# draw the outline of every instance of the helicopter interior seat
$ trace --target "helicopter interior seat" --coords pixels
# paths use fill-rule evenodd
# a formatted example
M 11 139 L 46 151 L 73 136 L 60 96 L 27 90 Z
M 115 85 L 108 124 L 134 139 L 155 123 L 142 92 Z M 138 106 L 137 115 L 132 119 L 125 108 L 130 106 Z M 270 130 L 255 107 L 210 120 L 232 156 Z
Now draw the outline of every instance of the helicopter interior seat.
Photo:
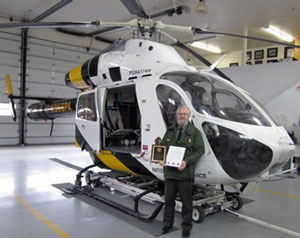
M 182 104 L 182 101 L 180 96 L 175 90 L 171 89 L 167 94 L 168 95 L 167 97 L 165 96 L 166 94 L 160 94 L 159 103 L 162 114 L 167 126 L 170 126 L 176 119 L 176 111 L 178 107 L 178 106 Z
M 214 112 L 212 103 L 212 99 L 211 98 L 207 92 L 203 92 L 201 96 L 201 104 L 199 108 L 199 110 L 202 114 L 203 113 L 213 116 L 215 115 Z
M 106 122 L 107 122 L 105 126 L 106 130 L 106 138 L 107 144 L 108 146 L 117 145 L 123 145 L 124 143 L 124 139 L 127 138 L 136 137 L 136 136 L 133 129 L 129 128 L 124 128 L 124 127 L 121 114 L 118 108 L 114 107 L 108 106 L 106 112 Z M 127 144 L 126 142 L 126 145 L 130 145 L 129 143 Z

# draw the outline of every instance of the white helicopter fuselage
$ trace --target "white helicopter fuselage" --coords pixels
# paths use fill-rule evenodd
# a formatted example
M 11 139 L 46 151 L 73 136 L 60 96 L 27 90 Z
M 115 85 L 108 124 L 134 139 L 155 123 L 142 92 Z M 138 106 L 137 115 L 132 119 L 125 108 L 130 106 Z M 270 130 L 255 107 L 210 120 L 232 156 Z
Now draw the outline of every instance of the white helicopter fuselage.
M 188 65 L 173 47 L 148 40 L 133 40 L 126 41 L 125 50 L 101 54 L 97 66 L 97 74 L 89 78 L 97 88 L 79 94 L 78 102 L 83 95 L 94 93 L 95 98 L 97 119 L 90 121 L 86 120 L 79 116 L 80 104 L 77 105 L 76 124 L 78 130 L 93 151 L 96 151 L 97 157 L 109 168 L 124 171 L 121 159 L 116 155 L 118 163 L 114 166 L 104 154 L 115 154 L 105 142 L 105 123 L 107 116 L 108 91 L 120 88 L 134 87 L 136 100 L 140 114 L 140 123 L 139 140 L 137 152 L 127 152 L 128 144 L 123 147 L 122 154 L 130 154 L 132 164 L 137 163 L 158 179 L 164 180 L 163 169 L 159 164 L 151 162 L 151 148 L 155 138 L 159 136 L 162 137 L 167 127 L 174 119 L 174 109 L 168 109 L 171 105 L 176 106 L 175 100 L 170 96 L 174 91 L 181 104 L 187 105 L 191 111 L 191 122 L 200 130 L 204 141 L 205 151 L 197 164 L 195 174 L 195 184 L 225 184 L 252 181 L 256 180 L 270 169 L 282 166 L 292 157 L 295 149 L 292 141 L 283 127 L 278 126 L 258 103 L 246 92 L 234 84 L 204 69 L 199 71 L 194 67 Z M 200 100 L 204 93 L 208 94 L 208 104 L 214 112 L 210 112 L 206 109 L 201 109 Z M 173 119 L 168 119 L 172 113 Z M 119 95 L 114 92 L 115 98 Z

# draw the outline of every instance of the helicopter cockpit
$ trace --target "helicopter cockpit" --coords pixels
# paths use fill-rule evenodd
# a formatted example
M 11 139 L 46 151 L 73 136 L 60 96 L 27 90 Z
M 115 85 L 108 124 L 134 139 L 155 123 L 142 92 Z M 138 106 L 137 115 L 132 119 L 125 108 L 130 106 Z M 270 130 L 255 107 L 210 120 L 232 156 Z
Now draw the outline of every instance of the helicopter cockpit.
M 231 87 L 212 78 L 208 78 L 196 73 L 186 72 L 170 72 L 159 77 L 162 79 L 172 81 L 182 88 L 182 89 L 187 95 L 196 111 L 202 115 L 216 117 L 231 121 L 262 126 L 271 126 L 269 121 L 262 115 L 250 101 Z
M 199 118 L 203 118 L 202 127 L 212 150 L 220 164 L 226 173 L 233 178 L 239 180 L 247 179 L 251 177 L 259 174 L 269 166 L 272 160 L 273 153 L 270 147 L 246 135 L 225 127 L 218 123 L 214 123 L 209 119 L 219 118 L 224 120 L 263 127 L 271 127 L 271 121 L 260 113 L 259 109 L 242 94 L 232 87 L 214 78 L 210 78 L 197 73 L 185 72 L 169 72 L 161 76 L 160 79 L 170 81 L 178 85 L 186 94 L 196 112 L 199 113 Z M 180 99 L 180 103 L 176 103 L 170 96 L 177 92 L 166 84 L 159 84 L 156 90 L 162 114 L 167 127 L 175 120 L 176 105 L 185 104 L 184 100 L 178 94 L 177 98 Z

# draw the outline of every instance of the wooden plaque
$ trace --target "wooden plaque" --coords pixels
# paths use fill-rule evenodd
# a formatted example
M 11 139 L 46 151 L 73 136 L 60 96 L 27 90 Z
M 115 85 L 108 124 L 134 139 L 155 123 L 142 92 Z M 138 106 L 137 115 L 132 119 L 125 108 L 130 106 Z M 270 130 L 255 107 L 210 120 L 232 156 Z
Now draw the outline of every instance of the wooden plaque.
M 151 162 L 155 163 L 164 162 L 166 161 L 167 150 L 167 146 L 163 145 L 152 145 L 151 158 Z

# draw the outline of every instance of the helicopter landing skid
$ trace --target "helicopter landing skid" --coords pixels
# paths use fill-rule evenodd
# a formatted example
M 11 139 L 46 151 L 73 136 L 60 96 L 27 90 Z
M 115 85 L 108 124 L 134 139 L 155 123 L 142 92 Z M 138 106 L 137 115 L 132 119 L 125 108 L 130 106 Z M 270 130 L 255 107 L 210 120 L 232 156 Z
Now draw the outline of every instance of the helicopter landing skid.
M 144 189 L 123 183 L 114 178 L 107 176 L 102 173 L 94 173 L 93 171 L 87 170 L 95 166 L 91 165 L 82 169 L 76 176 L 75 186 L 71 190 L 66 192 L 73 193 L 82 194 L 104 203 L 128 214 L 132 216 L 140 219 L 144 221 L 149 222 L 153 220 L 158 215 L 164 204 L 164 202 L 159 195 L 155 193 L 158 189 L 158 184 L 155 180 L 145 183 L 149 189 Z M 133 197 L 134 205 L 132 209 L 124 205 L 109 198 L 107 198 L 98 193 L 97 190 L 100 185 L 104 187 L 108 187 L 112 191 L 116 190 L 124 194 L 129 195 Z M 156 206 L 154 209 L 149 215 L 144 214 L 139 211 L 139 203 L 141 199 Z M 85 180 L 87 184 L 86 186 L 81 186 L 82 173 L 85 173 Z M 143 187 L 143 184 L 138 185 Z
M 222 211 L 226 209 L 231 208 L 234 210 L 239 210 L 242 206 L 242 199 L 237 195 L 229 194 L 224 191 L 205 186 L 199 186 L 194 190 L 193 201 L 193 221 L 197 223 L 202 223 L 206 215 Z M 155 180 L 150 182 L 140 183 L 136 184 L 130 182 L 132 177 L 133 176 L 122 177 L 118 179 L 106 176 L 102 174 L 90 172 L 86 173 L 86 180 L 87 184 L 92 184 L 97 186 L 102 185 L 110 188 L 110 190 L 116 190 L 120 192 L 134 197 L 135 205 L 135 210 L 138 206 L 138 200 L 141 199 L 149 203 L 156 203 L 161 204 L 161 208 L 158 204 L 156 217 L 164 204 L 164 197 L 156 193 L 151 192 L 149 188 L 157 183 Z M 179 198 L 176 201 L 175 210 L 180 213 L 182 209 L 182 203 Z M 99 181 L 96 184 L 95 181 Z M 152 220 L 148 219 L 146 220 L 150 221 Z M 155 218 L 153 215 L 153 219 Z M 147 189 L 149 190 L 142 190 Z
M 164 204 L 164 203 L 157 201 L 152 201 L 155 206 L 154 210 L 149 214 L 145 214 L 139 211 L 139 200 L 144 196 L 153 192 L 156 188 L 154 189 L 148 190 L 134 197 L 134 208 L 132 209 L 120 203 L 113 201 L 113 200 L 101 195 L 98 190 L 97 188 L 93 188 L 92 186 L 88 185 L 83 186 L 79 187 L 75 185 L 74 187 L 68 188 L 63 189 L 61 190 L 68 194 L 74 195 L 78 194 L 87 196 L 95 200 L 99 201 L 127 214 L 144 221 L 149 222 L 156 218 Z
M 144 221 L 149 222 L 153 220 L 158 215 L 164 204 L 162 197 L 155 193 L 158 189 L 158 184 L 156 180 L 144 183 L 140 183 L 137 187 L 120 182 L 116 179 L 108 176 L 101 172 L 95 173 L 89 169 L 98 166 L 95 164 L 91 165 L 84 168 L 82 168 L 56 158 L 49 158 L 53 161 L 61 164 L 68 167 L 80 171 L 76 176 L 75 185 L 69 184 L 65 187 L 58 186 L 58 188 L 67 194 L 74 195 L 78 194 L 87 196 L 94 199 L 102 202 L 108 205 L 126 213 L 132 216 L 140 219 Z M 103 187 L 108 187 L 112 191 L 117 190 L 124 194 L 128 195 L 133 196 L 134 205 L 132 209 L 120 203 L 112 200 L 113 199 L 102 196 L 99 190 L 100 185 Z M 145 214 L 139 211 L 140 199 L 148 202 L 155 206 L 152 212 L 148 215 Z M 83 186 L 81 180 L 84 176 L 82 175 L 85 174 L 85 180 L 87 185 Z M 149 189 L 141 189 L 146 187 Z
M 115 190 L 133 197 L 135 203 L 134 207 L 136 212 L 138 211 L 138 204 L 139 198 L 149 203 L 158 203 L 162 206 L 157 205 L 158 210 L 157 213 L 153 219 L 157 216 L 160 210 L 164 204 L 164 198 L 157 193 L 151 192 L 159 189 L 150 188 L 157 185 L 158 181 L 154 180 L 149 182 L 139 183 L 135 183 L 131 181 L 133 176 L 127 176 L 119 177 L 118 179 L 102 175 L 104 173 L 95 173 L 89 170 L 86 174 L 85 179 L 87 184 L 92 184 L 95 188 L 101 184 L 104 186 L 108 187 L 112 190 Z M 193 202 L 193 221 L 197 223 L 201 223 L 204 219 L 206 215 L 222 211 L 228 208 L 232 208 L 234 210 L 238 210 L 242 207 L 243 203 L 241 198 L 236 194 L 229 193 L 225 191 L 211 187 L 203 186 L 199 186 L 194 189 Z M 182 209 L 182 203 L 179 198 L 175 202 L 175 210 L 180 213 Z M 80 176 L 77 176 L 78 179 Z
M 116 177 L 108 176 L 109 173 L 94 172 L 90 170 L 95 165 L 91 165 L 85 168 L 80 168 L 69 163 L 56 159 L 50 159 L 54 161 L 79 171 L 76 177 L 75 185 L 73 185 L 60 189 L 67 194 L 74 195 L 78 194 L 87 196 L 104 203 L 139 219 L 149 222 L 156 218 L 164 204 L 164 198 L 159 192 L 159 185 L 157 180 L 152 180 L 144 182 L 137 182 L 133 180 L 134 176 L 129 175 Z M 230 194 L 222 190 L 211 187 L 203 186 L 199 186 L 194 189 L 193 198 L 193 221 L 200 224 L 204 219 L 206 215 L 222 211 L 231 208 L 234 210 L 240 209 L 242 205 L 242 200 L 237 194 Z M 99 191 L 103 188 L 108 188 L 112 194 L 117 191 L 124 195 L 133 197 L 134 204 L 132 209 L 124 205 L 119 202 L 113 201 L 113 199 L 102 196 L 103 192 Z M 148 216 L 139 211 L 140 199 L 149 204 L 155 205 L 153 210 Z M 181 212 L 183 206 L 179 198 L 176 202 L 175 210 Z M 85 174 L 85 181 L 87 185 L 83 186 L 81 180 L 83 178 L 83 174 Z

